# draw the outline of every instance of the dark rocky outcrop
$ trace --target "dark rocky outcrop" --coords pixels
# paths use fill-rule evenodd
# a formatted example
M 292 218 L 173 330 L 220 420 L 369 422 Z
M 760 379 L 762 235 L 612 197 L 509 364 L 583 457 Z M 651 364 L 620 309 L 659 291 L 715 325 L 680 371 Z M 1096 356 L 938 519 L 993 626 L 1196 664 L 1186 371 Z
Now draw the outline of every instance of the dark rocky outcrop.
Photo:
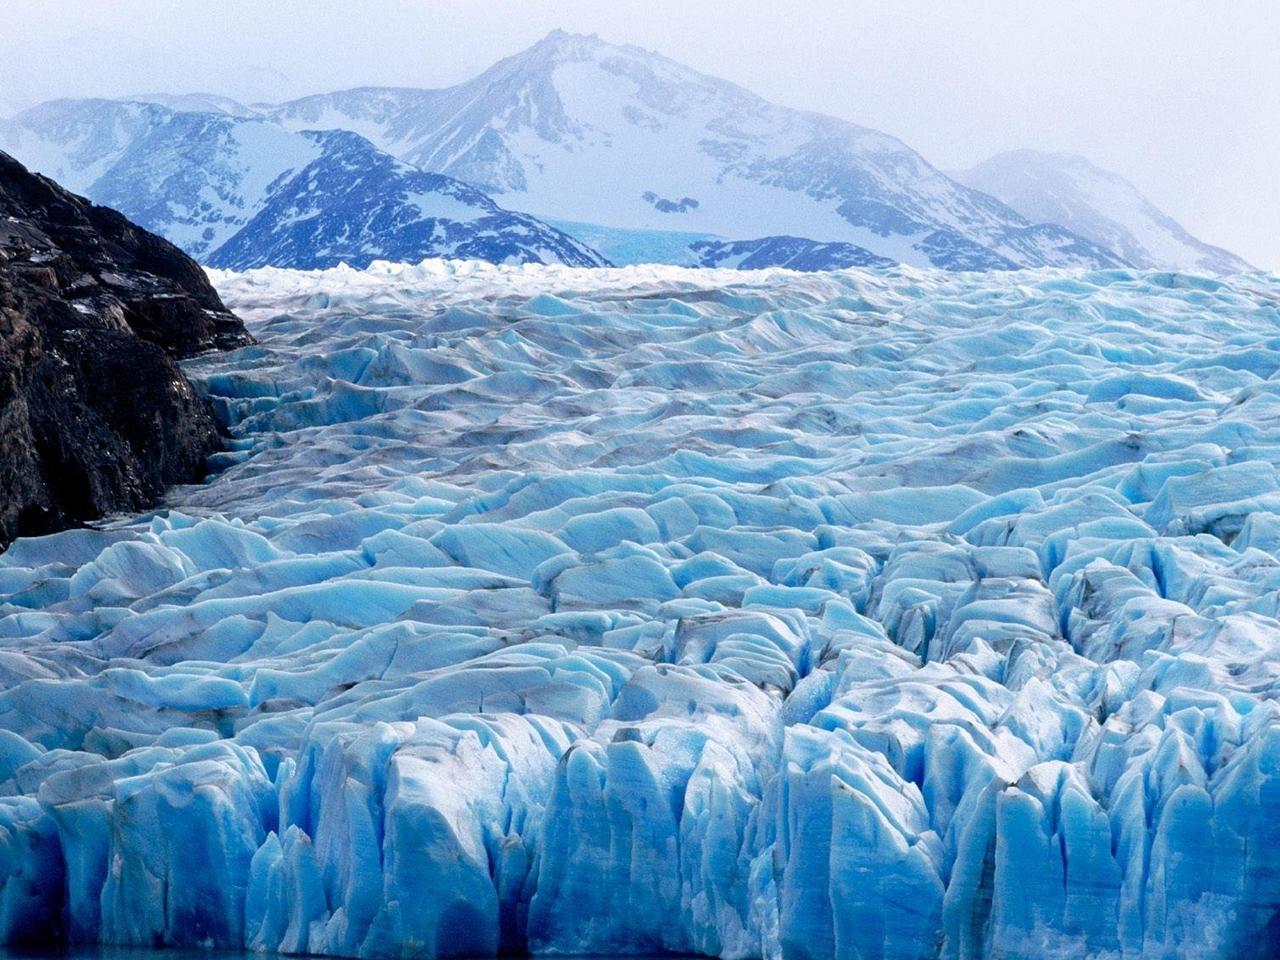
M 0 153 L 0 549 L 18 536 L 49 532 L 113 512 L 140 509 L 155 501 L 167 485 L 200 479 L 208 455 L 220 446 L 219 431 L 210 408 L 181 373 L 176 360 L 210 350 L 226 349 L 251 342 L 240 321 L 226 309 L 198 265 L 172 244 L 140 228 L 115 211 L 90 204 Z

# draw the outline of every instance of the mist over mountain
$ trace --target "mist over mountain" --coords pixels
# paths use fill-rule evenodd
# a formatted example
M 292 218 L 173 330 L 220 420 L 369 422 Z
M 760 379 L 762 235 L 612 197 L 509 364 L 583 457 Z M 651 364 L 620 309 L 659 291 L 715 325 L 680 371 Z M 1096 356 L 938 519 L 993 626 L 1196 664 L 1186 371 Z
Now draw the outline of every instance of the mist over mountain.
M 1123 257 L 1136 267 L 1229 273 L 1255 269 L 1235 254 L 1197 239 L 1175 220 L 1152 204 L 1134 185 L 1120 175 L 1100 168 L 1082 156 L 1025 149 L 998 154 L 970 169 L 955 174 L 956 179 L 996 197 L 1030 219 L 1056 222 Z

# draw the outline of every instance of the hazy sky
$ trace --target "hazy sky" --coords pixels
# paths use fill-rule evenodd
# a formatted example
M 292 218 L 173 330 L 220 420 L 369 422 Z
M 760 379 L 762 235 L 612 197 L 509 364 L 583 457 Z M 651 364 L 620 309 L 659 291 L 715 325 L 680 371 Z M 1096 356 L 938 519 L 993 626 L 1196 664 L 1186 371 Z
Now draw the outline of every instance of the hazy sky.
M 245 100 L 274 100 L 361 84 L 440 86 L 460 82 L 557 27 L 651 48 L 708 73 L 731 79 L 777 102 L 836 115 L 895 134 L 943 169 L 969 165 L 1001 150 L 1023 146 L 1080 153 L 1134 181 L 1157 204 L 1206 241 L 1222 244 L 1264 268 L 1280 269 L 1280 4 L 1273 0 L 1140 0 L 955 0 L 882 2 L 793 0 L 511 0 L 3 0 L 5 33 L 0 39 L 0 115 L 50 97 L 209 90 Z

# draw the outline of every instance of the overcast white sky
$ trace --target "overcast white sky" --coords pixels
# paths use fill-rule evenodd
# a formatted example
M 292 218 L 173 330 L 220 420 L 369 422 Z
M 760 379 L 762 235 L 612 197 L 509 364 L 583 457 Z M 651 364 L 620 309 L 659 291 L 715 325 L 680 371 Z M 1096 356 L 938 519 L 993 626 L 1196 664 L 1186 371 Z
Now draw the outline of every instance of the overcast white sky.
M 435 87 L 460 82 L 558 27 L 652 48 L 706 72 L 731 79 L 775 101 L 842 117 L 895 134 L 942 168 L 965 167 L 1001 150 L 1022 146 L 1076 152 L 1123 174 L 1202 239 L 1226 246 L 1262 267 L 1280 270 L 1280 4 L 1273 0 L 952 0 L 887 2 L 780 0 L 274 0 L 3 0 L 5 32 L 0 38 L 0 115 L 49 97 L 207 91 L 247 100 L 273 100 L 368 83 Z

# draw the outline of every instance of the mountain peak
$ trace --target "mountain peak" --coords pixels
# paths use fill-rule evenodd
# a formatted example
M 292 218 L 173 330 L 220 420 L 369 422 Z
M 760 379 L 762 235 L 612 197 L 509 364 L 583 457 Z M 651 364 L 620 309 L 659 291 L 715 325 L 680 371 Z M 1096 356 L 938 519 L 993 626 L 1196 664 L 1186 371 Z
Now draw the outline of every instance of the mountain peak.
M 1036 230 L 1010 208 L 947 179 L 899 139 L 839 119 L 780 107 L 740 86 L 641 47 L 558 29 L 460 85 L 432 91 L 349 91 L 284 104 L 262 112 L 295 130 L 346 125 L 408 164 L 470 182 L 490 194 L 519 197 L 511 203 L 537 216 L 613 229 L 730 239 L 796 237 L 822 244 L 842 243 L 886 258 L 922 266 L 1110 266 L 1115 257 L 1099 258 L 1078 238 Z
M 596 34 L 584 34 L 572 33 L 556 27 L 525 52 L 553 53 L 571 57 L 580 57 L 613 46 Z
M 573 33 L 560 28 L 554 28 L 538 44 L 560 44 L 578 42 L 586 42 L 603 43 L 598 34 L 594 33 L 588 34 Z
M 595 33 L 585 34 L 570 32 L 557 27 L 535 44 L 495 65 L 496 70 L 502 63 L 519 62 L 534 64 L 556 64 L 568 62 L 580 62 L 619 57 L 629 60 L 663 64 L 665 68 L 698 80 L 712 80 L 689 67 L 669 59 L 660 53 L 631 43 L 613 42 Z
M 1201 241 L 1148 200 L 1134 184 L 1118 173 L 1103 168 L 1079 154 L 1022 148 L 999 153 L 974 167 L 954 174 L 958 180 L 993 196 L 1031 220 L 1058 223 L 1089 240 L 1116 251 L 1130 263 L 1143 268 L 1173 269 L 1225 273 L 1245 272 L 1255 269 L 1236 255 Z

